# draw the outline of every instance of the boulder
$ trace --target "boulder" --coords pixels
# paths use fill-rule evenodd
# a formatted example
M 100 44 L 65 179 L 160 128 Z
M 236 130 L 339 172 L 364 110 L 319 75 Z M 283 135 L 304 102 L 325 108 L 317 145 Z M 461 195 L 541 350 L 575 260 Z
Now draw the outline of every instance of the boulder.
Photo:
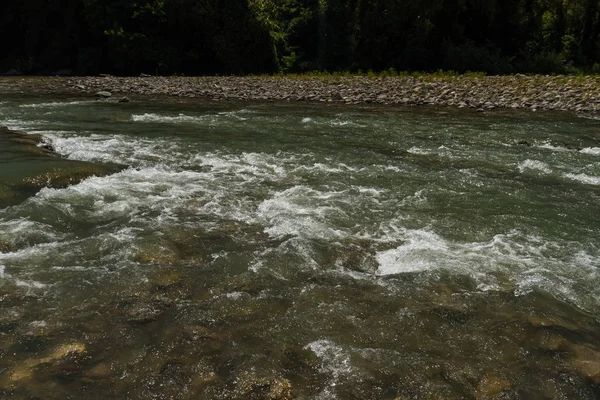
M 20 131 L 16 131 L 0 126 L 0 146 L 6 159 L 10 160 L 11 168 L 0 168 L 0 208 L 16 204 L 33 195 L 44 187 L 59 188 L 78 183 L 82 180 L 91 176 L 104 176 L 123 170 L 125 166 L 110 164 L 93 163 L 66 159 L 55 153 L 51 145 L 40 135 L 30 134 Z
M 96 97 L 101 98 L 109 98 L 113 95 L 110 92 L 106 91 L 100 91 L 95 94 Z

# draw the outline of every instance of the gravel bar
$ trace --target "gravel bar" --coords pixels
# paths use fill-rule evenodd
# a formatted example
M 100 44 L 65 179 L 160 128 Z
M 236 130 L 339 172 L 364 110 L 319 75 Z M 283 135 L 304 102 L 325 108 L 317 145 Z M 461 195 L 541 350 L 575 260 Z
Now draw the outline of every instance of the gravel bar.
M 351 104 L 430 105 L 466 107 L 481 111 L 500 109 L 559 110 L 600 117 L 600 76 L 528 76 L 519 74 L 507 76 L 445 76 L 425 75 L 421 76 L 377 77 L 356 76 L 346 77 L 312 77 L 308 76 L 290 77 L 156 77 L 152 76 L 132 77 L 103 76 L 97 77 L 0 77 L 0 92 L 80 93 L 93 95 L 101 91 L 110 92 L 112 96 L 145 95 L 152 96 L 163 95 L 215 100 L 237 100 L 315 102 Z

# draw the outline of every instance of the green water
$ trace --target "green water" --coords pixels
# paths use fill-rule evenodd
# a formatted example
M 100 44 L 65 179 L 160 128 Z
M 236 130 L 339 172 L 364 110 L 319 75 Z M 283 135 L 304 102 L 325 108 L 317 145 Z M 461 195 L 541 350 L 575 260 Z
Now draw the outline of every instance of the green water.
M 266 103 L 208 103 L 196 100 L 140 99 L 124 104 L 76 98 L 0 95 L 0 124 L 46 136 L 59 153 L 72 160 L 124 164 L 130 168 L 105 177 L 93 177 L 63 189 L 46 189 L 0 211 L 0 395 L 13 398 L 248 399 L 367 399 L 562 398 L 593 399 L 600 396 L 600 121 L 557 113 L 476 112 L 434 108 L 351 107 Z M 0 148 L 1 164 L 6 181 L 22 179 L 21 159 L 8 159 L 8 148 Z

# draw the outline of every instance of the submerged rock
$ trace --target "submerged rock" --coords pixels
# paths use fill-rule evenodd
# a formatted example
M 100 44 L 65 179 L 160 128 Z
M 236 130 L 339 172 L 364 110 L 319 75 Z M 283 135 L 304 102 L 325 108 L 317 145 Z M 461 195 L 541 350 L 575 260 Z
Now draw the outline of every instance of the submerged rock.
M 166 307 L 162 304 L 157 302 L 153 303 L 146 303 L 136 304 L 131 307 L 126 311 L 126 315 L 128 322 L 132 323 L 136 323 L 143 324 L 153 322 L 161 317 Z
M 77 342 L 64 344 L 57 347 L 45 356 L 40 358 L 30 358 L 17 365 L 12 371 L 10 375 L 10 386 L 21 385 L 32 378 L 36 367 L 40 366 L 41 364 L 54 363 L 71 356 L 77 356 L 85 352 L 86 348 L 85 344 Z
M 171 268 L 162 268 L 154 272 L 149 278 L 150 282 L 155 288 L 164 289 L 179 285 L 181 282 L 183 275 L 181 271 L 177 269 Z
M 6 253 L 10 252 L 12 248 L 12 244 L 8 241 L 2 238 L 0 238 L 0 253 Z M 2 197 L 1 186 L 0 188 L 0 198 Z
M 596 384 L 600 384 L 600 350 L 587 345 L 576 344 L 559 335 L 553 334 L 546 338 L 542 344 L 542 348 L 556 352 L 566 353 L 568 357 L 567 363 L 570 369 Z
M 134 257 L 134 260 L 140 263 L 147 264 L 170 265 L 177 264 L 180 259 L 178 248 L 167 242 L 162 243 L 143 243 L 139 245 L 137 253 Z M 164 276 L 157 281 L 164 281 L 163 277 L 168 279 L 166 280 L 173 280 L 175 275 L 168 277 Z M 176 282 L 172 282 L 164 286 L 168 286 Z
M 84 380 L 92 380 L 90 381 L 99 380 L 103 380 L 109 378 L 113 374 L 113 370 L 110 365 L 105 362 L 100 362 L 90 369 L 85 373 Z
M 505 379 L 501 377 L 497 376 L 484 376 L 479 383 L 479 384 L 475 393 L 475 398 L 483 400 L 488 399 L 494 399 L 498 398 L 503 392 L 511 388 L 511 383 Z
M 287 400 L 293 398 L 293 388 L 291 382 L 287 379 L 275 376 L 259 376 L 252 372 L 243 372 L 237 379 L 237 386 L 236 390 L 237 394 L 250 397 L 251 398 L 257 398 L 273 400 Z

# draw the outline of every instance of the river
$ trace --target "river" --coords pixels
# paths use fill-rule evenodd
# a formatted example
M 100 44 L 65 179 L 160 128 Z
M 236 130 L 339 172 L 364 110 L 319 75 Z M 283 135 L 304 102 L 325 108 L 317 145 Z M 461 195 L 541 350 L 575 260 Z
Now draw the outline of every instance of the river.
M 600 382 L 600 120 L 579 118 L 570 114 L 499 111 L 488 113 L 442 108 L 216 102 L 142 97 L 127 104 L 74 97 L 13 94 L 0 96 L 0 125 L 44 135 L 66 159 L 127 165 L 123 171 L 60 189 L 48 188 L 0 210 L 0 395 L 13 398 L 244 399 L 378 399 L 599 398 Z M 11 171 L 9 160 L 0 166 Z

